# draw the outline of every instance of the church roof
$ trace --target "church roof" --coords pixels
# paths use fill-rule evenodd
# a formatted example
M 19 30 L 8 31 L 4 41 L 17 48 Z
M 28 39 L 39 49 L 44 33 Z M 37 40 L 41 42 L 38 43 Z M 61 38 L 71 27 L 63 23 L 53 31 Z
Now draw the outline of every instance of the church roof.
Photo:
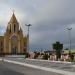
M 17 19 L 16 18 L 14 13 L 13 13 L 11 18 L 9 22 L 14 23 L 18 23 Z

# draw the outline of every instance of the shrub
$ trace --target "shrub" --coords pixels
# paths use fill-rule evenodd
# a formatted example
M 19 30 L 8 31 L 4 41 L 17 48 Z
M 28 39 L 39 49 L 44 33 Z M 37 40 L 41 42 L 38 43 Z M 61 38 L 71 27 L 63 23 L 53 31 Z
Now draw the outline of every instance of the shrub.
M 48 60 L 48 56 L 49 58 L 48 54 L 44 54 L 43 57 L 44 60 Z

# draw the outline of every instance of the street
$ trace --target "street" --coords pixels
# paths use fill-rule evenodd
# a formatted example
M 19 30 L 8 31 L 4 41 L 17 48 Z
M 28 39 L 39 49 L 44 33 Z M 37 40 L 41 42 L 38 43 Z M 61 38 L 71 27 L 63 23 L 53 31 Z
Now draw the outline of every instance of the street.
M 41 70 L 32 68 L 19 65 L 5 62 L 1 62 L 0 60 L 0 75 L 63 75 L 61 74 L 55 73 Z

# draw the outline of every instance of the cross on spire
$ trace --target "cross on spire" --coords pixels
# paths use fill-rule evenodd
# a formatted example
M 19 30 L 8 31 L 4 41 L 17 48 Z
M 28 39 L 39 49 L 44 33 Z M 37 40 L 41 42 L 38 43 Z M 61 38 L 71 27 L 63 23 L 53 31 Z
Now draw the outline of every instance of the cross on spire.
M 13 8 L 12 12 L 14 13 L 15 11 Z

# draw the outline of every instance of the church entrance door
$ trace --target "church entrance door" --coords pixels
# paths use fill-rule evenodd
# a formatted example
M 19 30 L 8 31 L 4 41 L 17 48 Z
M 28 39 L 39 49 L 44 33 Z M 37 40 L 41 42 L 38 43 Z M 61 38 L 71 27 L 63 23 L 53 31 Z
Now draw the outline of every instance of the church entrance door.
M 14 48 L 12 48 L 12 54 L 15 55 L 17 54 L 17 50 L 16 47 Z

